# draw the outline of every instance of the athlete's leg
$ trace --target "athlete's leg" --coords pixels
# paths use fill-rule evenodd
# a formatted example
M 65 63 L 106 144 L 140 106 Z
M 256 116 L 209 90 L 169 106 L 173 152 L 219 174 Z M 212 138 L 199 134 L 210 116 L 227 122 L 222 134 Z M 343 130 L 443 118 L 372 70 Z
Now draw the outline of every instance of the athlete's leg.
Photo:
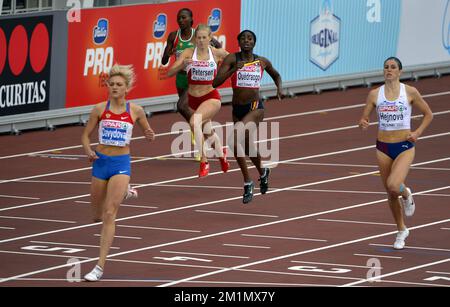
M 211 121 L 214 116 L 219 112 L 221 105 L 220 100 L 214 99 L 210 99 L 203 102 L 194 113 L 191 117 L 189 122 L 191 127 L 191 129 L 194 133 L 197 148 L 201 154 L 201 161 L 206 162 L 207 160 L 205 151 L 203 131 L 203 125 L 208 122 Z
M 115 232 L 115 221 L 120 205 L 127 190 L 130 179 L 130 177 L 126 175 L 116 175 L 109 180 L 107 189 L 106 198 L 104 204 L 103 221 L 103 225 L 101 233 L 100 248 L 100 256 L 98 262 L 98 266 L 104 268 L 106 260 L 108 254 L 114 238 Z
M 188 101 L 188 92 L 186 88 L 177 88 L 178 93 L 179 97 L 177 104 L 177 111 L 182 115 L 184 119 L 188 122 L 194 112 L 189 106 Z
M 101 222 L 103 219 L 103 207 L 106 196 L 107 187 L 108 181 L 99 179 L 95 177 L 92 177 L 91 182 L 91 207 L 93 219 L 94 222 Z

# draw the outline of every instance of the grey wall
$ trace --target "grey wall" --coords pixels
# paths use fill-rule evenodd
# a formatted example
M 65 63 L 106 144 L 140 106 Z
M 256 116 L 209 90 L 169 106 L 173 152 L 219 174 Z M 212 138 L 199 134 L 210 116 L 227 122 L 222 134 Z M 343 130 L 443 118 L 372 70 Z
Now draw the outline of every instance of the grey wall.
M 61 108 L 65 108 L 66 92 L 67 66 L 67 60 L 68 38 L 68 24 L 65 11 L 58 11 L 52 13 L 54 17 L 53 24 L 53 34 L 51 66 L 51 78 L 50 101 L 50 110 Z

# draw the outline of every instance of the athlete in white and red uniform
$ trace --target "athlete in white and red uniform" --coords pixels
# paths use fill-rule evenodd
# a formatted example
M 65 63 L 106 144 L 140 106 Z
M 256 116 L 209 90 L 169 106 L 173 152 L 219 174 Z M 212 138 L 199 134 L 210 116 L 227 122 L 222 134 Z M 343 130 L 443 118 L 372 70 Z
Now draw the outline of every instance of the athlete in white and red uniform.
M 228 52 L 222 49 L 217 49 L 209 45 L 212 38 L 212 33 L 208 26 L 202 24 L 197 27 L 195 34 L 196 49 L 188 48 L 183 52 L 168 72 L 168 76 L 173 76 L 181 70 L 186 69 L 188 73 L 188 98 L 190 108 L 194 111 L 189 121 L 191 128 L 194 133 L 196 146 L 201 154 L 199 177 L 207 176 L 209 172 L 209 164 L 206 155 L 204 143 L 205 137 L 212 139 L 211 143 L 215 150 L 217 156 L 220 160 L 222 171 L 227 172 L 229 168 L 229 164 L 226 158 L 226 149 L 222 150 L 222 145 L 219 138 L 213 130 L 211 123 L 212 118 L 217 114 L 221 106 L 220 96 L 217 90 L 211 86 L 216 74 L 217 64 L 227 56 Z
M 382 180 L 388 195 L 388 200 L 398 231 L 393 247 L 397 249 L 403 249 L 409 233 L 404 221 L 404 216 L 413 216 L 415 209 L 415 205 L 412 195 L 411 189 L 405 186 L 405 181 L 415 155 L 415 144 L 431 122 L 433 117 L 432 111 L 416 88 L 401 83 L 400 78 L 402 71 L 402 63 L 397 57 L 391 57 L 384 62 L 384 71 L 385 85 L 372 90 L 368 96 L 366 106 L 358 125 L 365 130 L 369 128 L 369 118 L 372 111 L 376 109 L 379 121 L 379 126 L 377 140 L 377 159 Z M 411 114 L 413 106 L 419 110 L 424 116 L 420 125 L 415 131 L 411 131 Z
M 237 53 L 228 55 L 219 69 L 217 76 L 213 82 L 213 86 L 217 87 L 224 83 L 226 79 L 231 77 L 233 92 L 232 104 L 233 108 L 233 120 L 235 124 L 234 143 L 234 154 L 243 174 L 244 182 L 244 187 L 243 204 L 249 203 L 253 197 L 254 184 L 249 174 L 246 159 L 246 155 L 250 158 L 260 174 L 260 190 L 263 195 L 267 192 L 270 169 L 262 167 L 261 157 L 255 145 L 250 140 L 252 139 L 251 134 L 256 132 L 252 127 L 257 127 L 264 117 L 264 106 L 259 91 L 264 70 L 267 71 L 277 86 L 277 95 L 280 100 L 282 97 L 282 83 L 281 76 L 268 59 L 252 53 L 256 42 L 256 36 L 251 30 L 244 30 L 238 36 L 238 40 L 241 51 Z M 250 131 L 244 133 L 238 133 L 240 127 L 244 127 Z M 241 140 L 243 134 L 245 135 L 245 140 Z
M 130 145 L 134 123 L 138 123 L 148 141 L 154 140 L 154 133 L 149 124 L 145 113 L 142 107 L 133 103 L 126 102 L 125 96 L 133 85 L 134 75 L 132 67 L 115 65 L 110 72 L 108 81 L 109 101 L 97 104 L 92 111 L 87 125 L 82 134 L 82 145 L 89 159 L 93 163 L 91 189 L 91 202 L 95 222 L 103 222 L 100 244 L 100 254 L 98 262 L 94 269 L 84 277 L 89 281 L 97 281 L 102 277 L 107 256 L 115 234 L 115 220 L 120 204 L 127 193 L 131 176 Z M 94 152 L 91 148 L 90 137 L 98 123 L 99 144 Z
M 177 60 L 182 53 L 186 49 L 195 47 L 194 35 L 195 31 L 192 27 L 194 23 L 193 18 L 193 12 L 188 8 L 181 8 L 177 14 L 177 21 L 179 29 L 170 33 L 168 37 L 166 47 L 165 47 L 162 59 L 162 64 L 165 65 L 169 62 L 170 56 L 175 55 Z M 187 96 L 188 82 L 187 75 L 185 70 L 180 70 L 176 76 L 176 86 L 179 98 L 177 105 L 177 110 L 188 122 L 194 111 L 188 107 Z M 221 44 L 216 39 L 212 38 L 210 45 L 216 48 L 221 48 Z

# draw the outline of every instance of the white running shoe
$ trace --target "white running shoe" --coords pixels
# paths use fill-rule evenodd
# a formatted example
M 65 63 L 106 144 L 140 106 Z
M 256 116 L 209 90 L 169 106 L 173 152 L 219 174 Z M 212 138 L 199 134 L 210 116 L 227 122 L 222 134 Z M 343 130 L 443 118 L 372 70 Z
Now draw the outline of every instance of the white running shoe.
M 405 230 L 397 232 L 396 240 L 394 244 L 394 249 L 395 249 L 399 250 L 404 248 L 405 244 L 405 240 L 409 235 L 409 230 L 405 228 Z
M 87 281 L 92 282 L 99 281 L 101 278 L 103 274 L 103 270 L 100 266 L 96 265 L 94 269 L 89 273 L 84 276 L 84 279 Z
M 408 191 L 408 196 L 406 200 L 402 197 L 399 199 L 401 199 L 405 215 L 405 216 L 409 217 L 413 216 L 413 215 L 415 211 L 415 205 L 411 190 L 410 188 L 406 188 L 407 193 Z
M 128 185 L 128 189 L 126 197 L 125 195 L 125 200 L 129 199 L 133 199 L 138 198 L 138 191 L 135 189 L 130 186 L 132 185 Z

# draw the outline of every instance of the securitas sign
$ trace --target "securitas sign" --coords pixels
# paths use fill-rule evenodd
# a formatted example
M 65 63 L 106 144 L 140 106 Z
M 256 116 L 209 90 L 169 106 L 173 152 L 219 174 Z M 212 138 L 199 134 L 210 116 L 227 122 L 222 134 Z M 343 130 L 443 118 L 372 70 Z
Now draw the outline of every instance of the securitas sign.
M 319 16 L 311 21 L 310 54 L 310 61 L 325 71 L 339 58 L 340 44 L 340 28 L 341 22 L 340 18 L 333 14 L 332 5 L 331 0 L 323 0 L 320 10 Z
M 42 16 L 40 17 L 5 19 L 0 20 L 0 116 L 49 110 L 50 83 L 50 71 L 52 30 L 53 16 Z

